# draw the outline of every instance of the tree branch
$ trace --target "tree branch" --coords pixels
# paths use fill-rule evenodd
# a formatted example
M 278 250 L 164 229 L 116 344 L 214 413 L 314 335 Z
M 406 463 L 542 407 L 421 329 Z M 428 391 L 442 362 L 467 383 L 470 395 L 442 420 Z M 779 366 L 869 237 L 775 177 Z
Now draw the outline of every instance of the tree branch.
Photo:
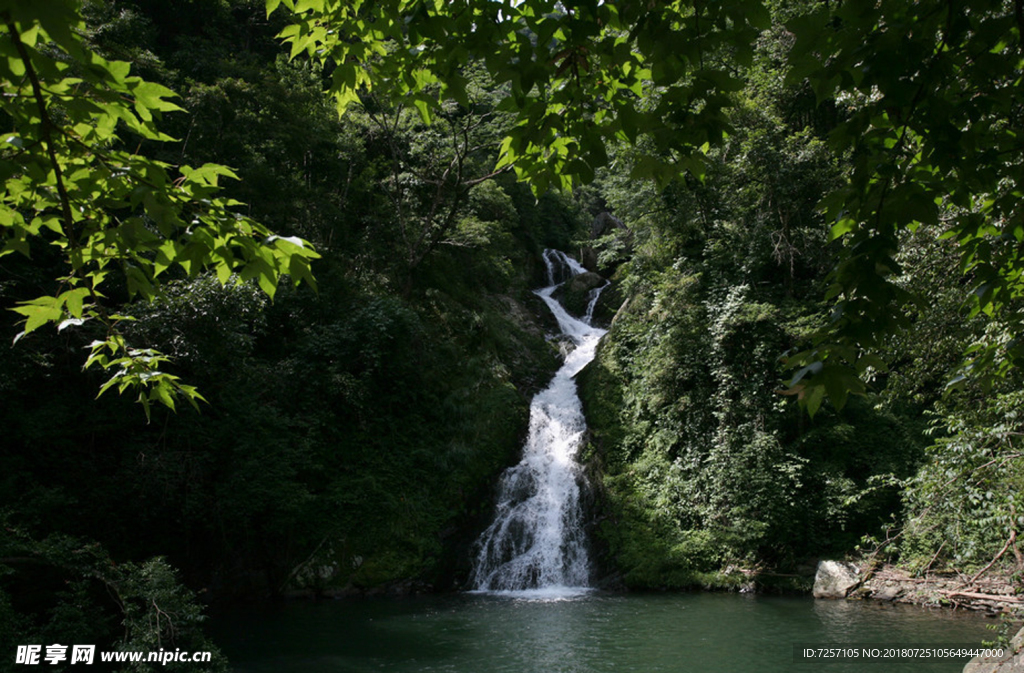
M 11 34 L 14 45 L 25 66 L 26 74 L 29 79 L 41 119 L 40 124 L 43 144 L 54 171 L 57 190 L 60 199 L 62 215 L 65 223 L 66 233 L 73 247 L 77 245 L 77 233 L 74 228 L 74 223 L 69 196 L 64 182 L 62 169 L 57 158 L 51 131 L 55 129 L 60 130 L 48 115 L 45 97 L 37 74 L 32 64 L 30 55 L 22 40 L 15 21 L 9 17 L 5 17 L 5 22 Z
M 976 573 L 971 579 L 969 584 L 973 584 L 999 560 L 1014 543 L 1016 539 L 1016 529 L 1011 529 L 1009 537 L 1001 549 L 988 564 Z

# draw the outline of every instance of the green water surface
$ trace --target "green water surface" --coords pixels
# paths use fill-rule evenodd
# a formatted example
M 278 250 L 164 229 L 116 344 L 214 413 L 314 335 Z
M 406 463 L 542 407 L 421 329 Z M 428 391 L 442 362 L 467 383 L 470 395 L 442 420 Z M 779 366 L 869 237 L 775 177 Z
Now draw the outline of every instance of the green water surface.
M 315 602 L 292 602 L 274 606 L 224 612 L 213 617 L 214 637 L 239 672 L 361 673 L 365 672 L 528 673 L 599 673 L 603 672 L 676 673 L 695 671 L 769 673 L 785 671 L 863 672 L 953 672 L 962 670 L 967 659 L 866 662 L 796 662 L 793 647 L 851 644 L 885 646 L 924 644 L 933 646 L 976 645 L 995 636 L 986 626 L 994 620 L 974 614 L 870 602 L 819 601 L 804 598 L 727 594 L 593 594 L 561 599 L 526 599 L 467 594 L 439 597 L 392 599 L 351 599 Z

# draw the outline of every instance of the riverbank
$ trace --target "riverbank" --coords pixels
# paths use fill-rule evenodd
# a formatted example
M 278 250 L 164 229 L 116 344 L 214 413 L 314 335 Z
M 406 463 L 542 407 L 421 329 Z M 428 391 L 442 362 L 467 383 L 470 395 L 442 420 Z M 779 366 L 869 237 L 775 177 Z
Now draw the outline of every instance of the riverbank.
M 924 605 L 941 606 L 1001 613 L 1024 611 L 1024 596 L 1020 595 L 1021 586 L 1015 584 L 1010 577 L 996 574 L 990 577 L 974 577 L 956 573 L 929 573 L 921 577 L 916 577 L 897 567 L 887 565 L 875 570 L 866 572 L 862 583 L 853 593 L 852 598 L 867 598 Z
M 891 565 L 856 564 L 847 562 L 820 561 L 816 572 L 813 593 L 816 598 L 861 599 L 910 604 L 928 607 L 949 607 L 1003 615 L 1008 632 L 1013 633 L 1010 627 L 1020 628 L 1011 640 L 996 643 L 1003 653 L 998 659 L 977 657 L 965 666 L 964 673 L 1024 673 L 1024 628 L 1019 627 L 1024 614 L 1024 600 L 1019 583 L 1015 583 L 1013 575 L 985 569 L 971 576 L 961 573 L 926 573 L 921 576 L 913 576 L 905 570 Z
M 1024 612 L 1024 598 L 1021 587 L 1012 574 L 994 569 L 988 572 L 971 575 L 955 572 L 932 572 L 916 575 L 896 566 L 822 560 L 818 565 L 812 594 L 817 598 L 834 598 L 867 599 L 935 607 L 940 606 L 1007 614 Z

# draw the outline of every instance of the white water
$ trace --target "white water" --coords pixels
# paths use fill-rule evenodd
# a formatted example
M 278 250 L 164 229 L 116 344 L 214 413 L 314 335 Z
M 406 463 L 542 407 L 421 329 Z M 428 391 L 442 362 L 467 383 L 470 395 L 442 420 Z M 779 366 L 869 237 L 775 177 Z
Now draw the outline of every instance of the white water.
M 581 466 L 575 461 L 586 427 L 581 404 L 573 377 L 593 359 L 598 342 L 605 331 L 590 324 L 594 306 L 603 287 L 593 290 L 584 321 L 573 317 L 552 296 L 558 287 L 568 279 L 586 270 L 562 252 L 547 250 L 543 256 L 547 265 L 549 285 L 536 292 L 547 304 L 573 348 L 547 388 L 535 396 L 531 404 L 529 432 L 521 462 L 504 473 L 500 483 L 497 509 L 494 522 L 480 535 L 471 583 L 477 591 L 553 597 L 578 593 L 589 585 L 590 568 L 580 500 Z

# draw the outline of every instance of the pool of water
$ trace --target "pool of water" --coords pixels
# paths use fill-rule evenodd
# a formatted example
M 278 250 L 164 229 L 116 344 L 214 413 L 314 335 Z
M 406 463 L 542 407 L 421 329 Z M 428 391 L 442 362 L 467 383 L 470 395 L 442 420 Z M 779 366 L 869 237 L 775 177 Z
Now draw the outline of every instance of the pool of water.
M 213 636 L 238 671 L 288 673 L 438 672 L 453 673 L 591 673 L 636 671 L 640 673 L 822 671 L 960 672 L 967 659 L 902 662 L 799 662 L 794 659 L 794 646 L 820 647 L 847 644 L 883 646 L 912 645 L 948 646 L 975 645 L 994 636 L 985 626 L 994 620 L 974 614 L 869 602 L 819 601 L 808 598 L 704 593 L 682 594 L 589 594 L 558 598 L 497 596 L 472 594 L 437 597 L 296 602 L 221 612 L 212 618 Z

